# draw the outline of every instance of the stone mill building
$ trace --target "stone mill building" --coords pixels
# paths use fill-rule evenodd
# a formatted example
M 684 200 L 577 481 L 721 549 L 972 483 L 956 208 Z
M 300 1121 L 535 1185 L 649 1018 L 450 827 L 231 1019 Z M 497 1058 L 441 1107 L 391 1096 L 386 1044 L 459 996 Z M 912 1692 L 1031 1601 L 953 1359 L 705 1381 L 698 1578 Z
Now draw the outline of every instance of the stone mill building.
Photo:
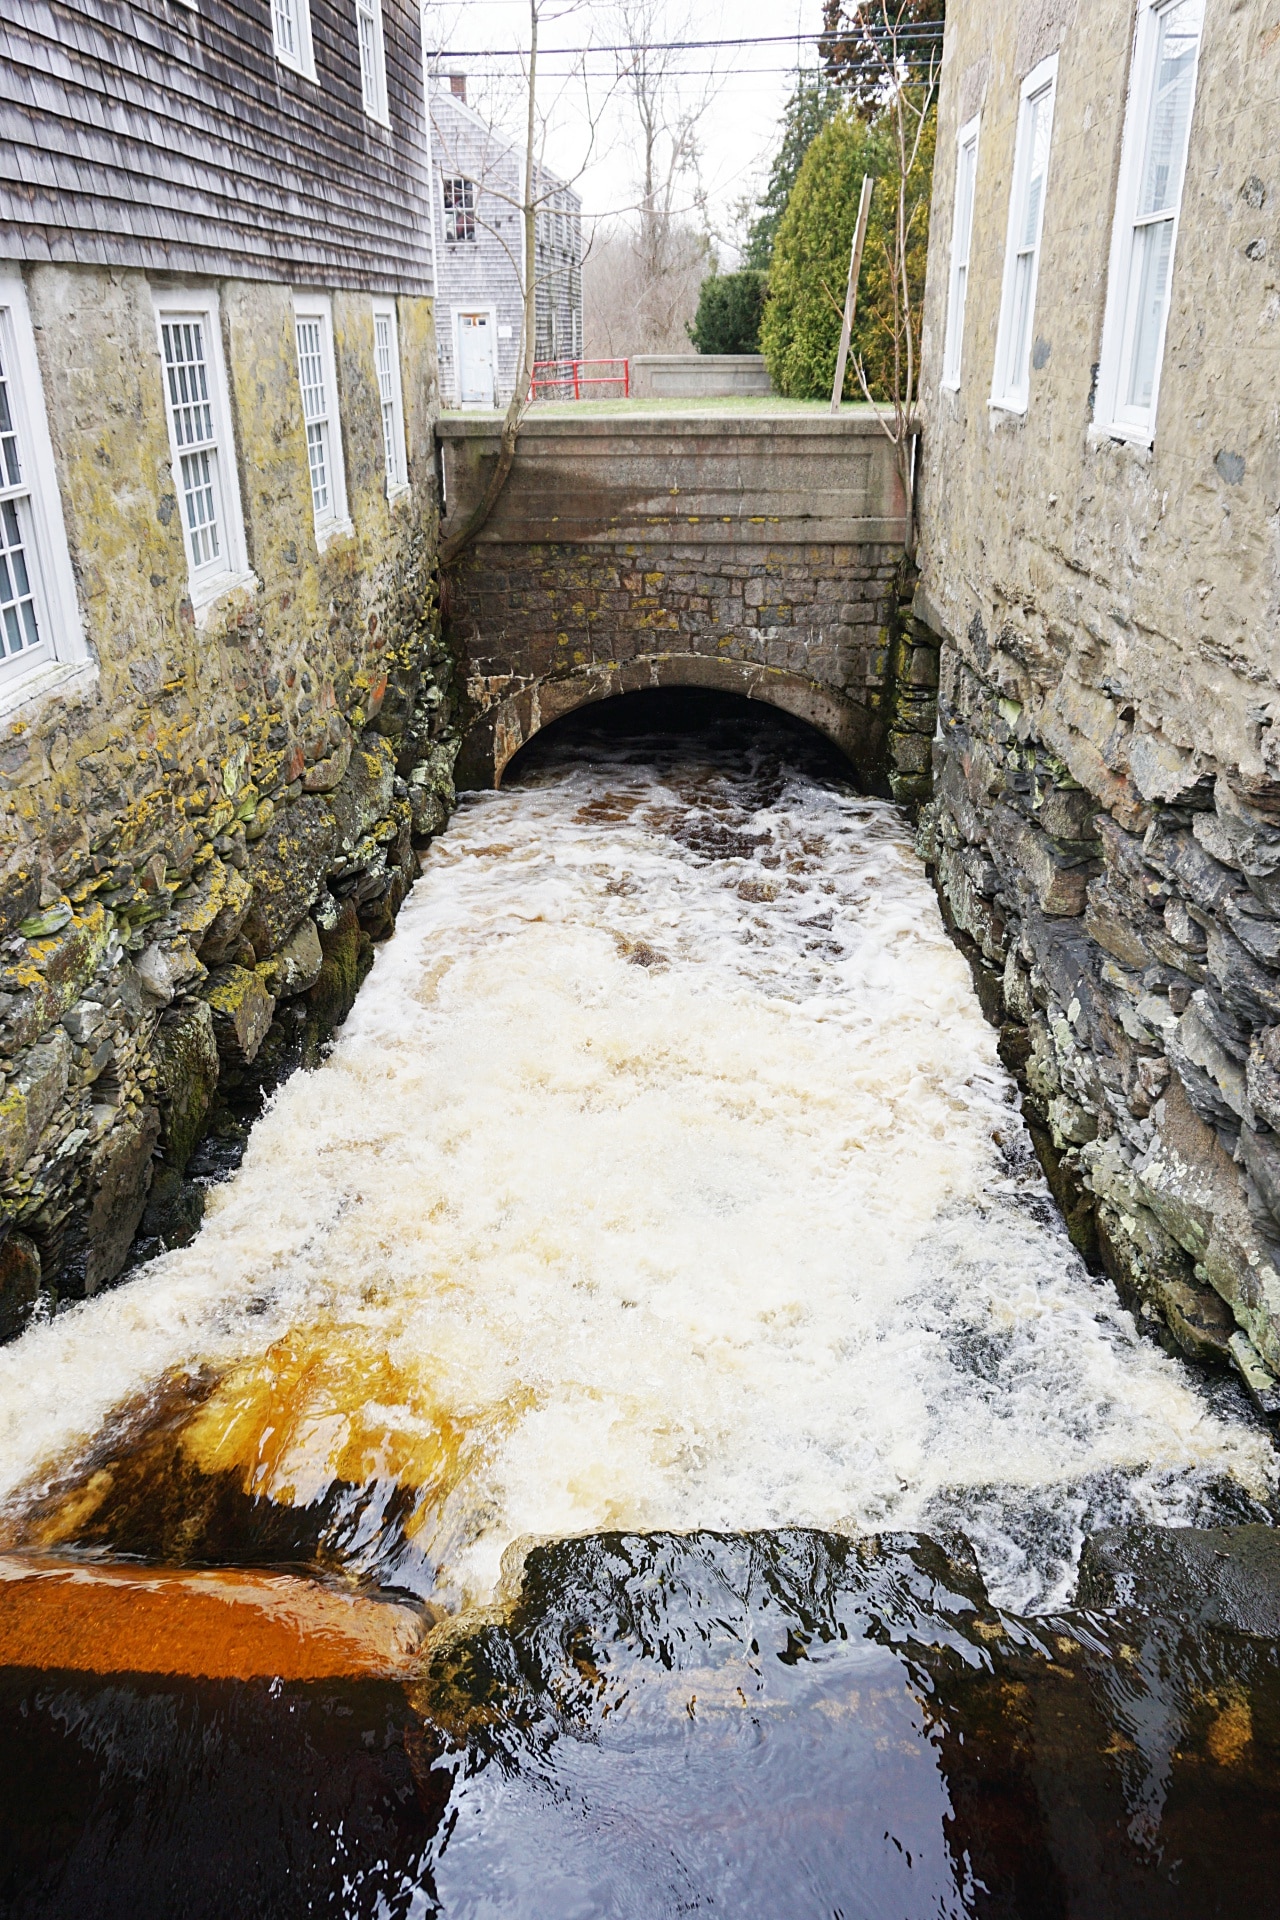
M 413 872 L 412 840 L 440 825 L 451 790 L 450 682 L 432 618 L 437 515 L 432 428 L 436 399 L 428 146 L 418 10 L 406 0 L 147 0 L 123 10 L 69 0 L 55 8 L 7 7 L 0 220 L 0 1332 L 14 1329 L 41 1287 L 62 1298 L 93 1290 L 121 1270 L 138 1226 L 152 1248 L 195 1231 L 201 1192 L 184 1177 L 205 1128 L 233 1130 L 251 1083 L 306 1055 L 350 1003 L 373 937 L 388 928 Z
M 971 957 L 1081 1245 L 1100 1256 L 1138 1311 L 1189 1352 L 1234 1359 L 1267 1405 L 1280 1372 L 1280 493 L 1280 170 L 1280 4 L 1223 0 L 954 0 L 947 13 L 925 329 L 919 617 L 942 642 L 942 686 L 928 842 L 944 900 Z

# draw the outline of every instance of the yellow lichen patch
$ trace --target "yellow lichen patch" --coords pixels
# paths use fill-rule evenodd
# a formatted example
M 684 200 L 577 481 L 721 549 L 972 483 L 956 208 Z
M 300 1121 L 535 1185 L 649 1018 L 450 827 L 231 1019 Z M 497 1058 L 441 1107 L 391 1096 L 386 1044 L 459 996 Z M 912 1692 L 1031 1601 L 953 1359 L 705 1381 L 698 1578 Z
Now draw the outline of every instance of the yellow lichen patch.
M 157 1673 L 232 1680 L 395 1676 L 411 1669 L 428 1616 L 407 1607 L 370 1600 L 293 1575 L 231 1570 L 189 1572 L 17 1557 L 0 1561 L 0 1666 L 100 1673 Z
M 318 1326 L 296 1334 L 228 1373 L 182 1432 L 181 1447 L 206 1475 L 233 1471 L 246 1494 L 293 1506 L 312 1505 L 336 1482 L 359 1487 L 386 1480 L 433 1495 L 443 1494 L 459 1477 L 466 1434 L 450 1415 L 429 1401 L 419 1380 L 408 1380 L 362 1328 Z

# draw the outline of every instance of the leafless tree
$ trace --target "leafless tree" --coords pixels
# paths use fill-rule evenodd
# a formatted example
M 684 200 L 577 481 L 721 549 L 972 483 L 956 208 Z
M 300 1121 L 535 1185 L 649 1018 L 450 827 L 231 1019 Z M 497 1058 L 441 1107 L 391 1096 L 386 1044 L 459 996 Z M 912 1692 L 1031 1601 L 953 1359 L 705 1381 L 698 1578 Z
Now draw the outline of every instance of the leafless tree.
M 479 501 L 459 526 L 451 530 L 441 544 L 440 565 L 447 566 L 475 538 L 489 519 L 511 471 L 521 422 L 530 402 L 532 377 L 537 351 L 538 247 L 538 216 L 555 191 L 579 179 L 589 163 L 614 88 L 592 89 L 584 60 L 572 72 L 559 90 L 580 81 L 587 133 L 586 152 L 576 173 L 551 185 L 544 161 L 550 109 L 539 100 L 539 35 L 547 0 L 529 0 L 530 33 L 521 89 L 524 133 L 518 194 L 509 183 L 509 170 L 498 162 L 510 156 L 510 147 L 495 134 L 492 153 L 476 183 L 478 217 L 499 241 L 519 274 L 522 292 L 522 324 L 513 391 L 500 428 L 498 455 Z M 518 240 L 513 244 L 499 222 L 483 220 L 484 196 L 511 207 L 518 216 Z M 556 8 L 556 19 L 578 9 L 561 5 Z
M 592 339 L 608 339 L 611 352 L 690 351 L 685 325 L 696 309 L 698 289 L 710 262 L 705 196 L 700 175 L 700 126 L 722 82 L 713 70 L 694 89 L 682 75 L 679 42 L 697 36 L 697 17 L 691 10 L 675 13 L 661 0 L 617 0 L 605 19 L 614 52 L 618 100 L 625 104 L 637 159 L 634 206 L 630 215 L 601 234 L 584 283 L 584 301 L 589 285 Z
M 692 352 L 687 326 L 695 314 L 701 284 L 711 260 L 706 237 L 687 223 L 674 228 L 664 249 L 665 271 L 652 277 L 635 226 L 619 221 L 597 231 L 583 268 L 585 351 L 589 357 L 623 358 L 639 353 Z

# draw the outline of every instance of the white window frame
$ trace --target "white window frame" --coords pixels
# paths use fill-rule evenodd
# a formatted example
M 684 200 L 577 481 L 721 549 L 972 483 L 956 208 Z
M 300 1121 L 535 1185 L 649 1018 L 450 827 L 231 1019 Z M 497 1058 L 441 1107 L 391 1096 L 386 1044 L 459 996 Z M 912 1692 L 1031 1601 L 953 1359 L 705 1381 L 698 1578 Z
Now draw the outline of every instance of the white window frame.
M 270 0 L 275 57 L 284 65 L 308 80 L 316 81 L 310 7 L 310 0 Z M 295 47 L 291 49 L 282 30 L 281 13 L 292 17 Z
M 300 398 L 304 437 L 307 443 L 308 485 L 312 495 L 313 521 L 317 547 L 321 553 L 335 536 L 353 533 L 348 504 L 343 440 L 334 350 L 331 300 L 327 293 L 296 292 L 293 297 L 295 346 L 299 368 Z M 311 322 L 318 326 L 320 367 L 323 389 L 323 412 L 308 412 L 308 388 L 304 380 L 299 324 Z M 316 505 L 311 456 L 311 428 L 321 428 L 327 479 L 328 505 L 322 508 Z
M 441 201 L 445 227 L 446 244 L 468 246 L 477 244 L 476 182 L 469 177 L 459 174 L 441 174 Z M 449 200 L 460 186 L 464 191 L 463 206 L 450 206 Z M 470 223 L 470 233 L 456 231 L 459 216 Z M 466 191 L 470 191 L 470 205 L 466 204 Z
M 1177 0 L 1138 0 L 1125 122 L 1108 271 L 1107 292 L 1093 424 L 1103 435 L 1149 448 L 1153 443 L 1178 239 L 1185 173 L 1194 119 L 1200 55 L 1204 37 L 1203 14 L 1191 82 L 1191 102 L 1170 223 L 1172 230 L 1163 308 L 1155 351 L 1151 399 L 1146 408 L 1121 400 L 1130 376 L 1136 339 L 1137 303 L 1134 283 L 1139 225 L 1138 207 L 1153 104 L 1161 18 Z
M 382 5 L 380 0 L 354 0 L 358 56 L 362 85 L 363 106 L 366 115 L 385 128 L 390 128 L 387 85 Z M 369 32 L 367 41 L 365 30 L 367 25 Z
M 379 421 L 382 429 L 387 498 L 393 501 L 408 494 L 405 424 L 396 303 L 391 298 L 372 302 L 375 377 L 379 393 Z M 389 368 L 382 366 L 378 340 L 379 324 L 383 320 L 389 325 Z M 388 406 L 393 410 L 389 422 L 386 412 Z
M 20 470 L 17 486 L 8 485 L 7 464 L 0 466 L 0 500 L 20 500 L 23 543 L 39 639 L 38 648 L 0 660 L 0 717 L 73 679 L 89 681 L 96 674 L 89 656 L 76 590 L 34 336 L 23 279 L 17 270 L 0 266 L 0 334 Z
M 991 401 L 993 409 L 1025 415 L 1029 401 L 1030 364 L 1035 334 L 1035 314 L 1046 202 L 1051 175 L 1053 123 L 1055 110 L 1058 57 L 1056 52 L 1030 72 L 1021 85 L 1019 105 Z M 1047 96 L 1048 121 L 1045 167 L 1037 216 L 1027 292 L 1027 325 L 1019 366 L 1012 366 L 1014 313 L 1017 284 L 1016 262 L 1019 254 L 1027 250 L 1018 246 L 1033 157 L 1030 138 L 1034 103 Z
M 942 388 L 957 391 L 961 381 L 964 323 L 972 239 L 981 116 L 976 116 L 961 127 L 957 136 L 953 218 L 948 284 L 948 299 L 944 344 Z M 964 196 L 967 174 L 967 204 Z
M 153 292 L 157 332 L 158 370 L 170 448 L 173 485 L 188 570 L 189 596 L 199 624 L 219 597 L 236 588 L 255 589 L 257 582 L 248 565 L 237 458 L 222 345 L 219 298 L 215 290 L 201 287 L 175 287 Z M 168 322 L 198 319 L 201 323 L 213 431 L 214 467 L 221 550 L 217 559 L 200 565 L 195 562 L 187 517 L 182 461 L 185 449 L 179 445 L 165 355 L 163 328 Z

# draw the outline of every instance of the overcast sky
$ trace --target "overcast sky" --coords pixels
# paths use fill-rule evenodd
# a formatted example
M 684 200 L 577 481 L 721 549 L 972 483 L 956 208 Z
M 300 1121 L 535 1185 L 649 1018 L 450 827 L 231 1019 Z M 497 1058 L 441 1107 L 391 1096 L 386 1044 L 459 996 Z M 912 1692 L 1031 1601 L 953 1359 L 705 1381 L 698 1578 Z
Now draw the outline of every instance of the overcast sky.
M 614 58 L 600 53 L 589 60 L 591 112 L 604 115 L 594 146 L 590 148 L 582 78 L 560 79 L 575 62 L 551 57 L 550 49 L 608 45 L 618 38 L 613 8 L 586 0 L 547 0 L 540 30 L 541 102 L 548 113 L 546 160 L 555 171 L 577 180 L 587 218 L 607 217 L 635 205 L 638 161 L 634 133 L 622 94 L 608 100 Z M 703 154 L 701 173 L 713 232 L 724 237 L 733 232 L 735 203 L 762 185 L 775 146 L 780 112 L 794 82 L 797 61 L 814 65 L 813 41 L 805 45 L 773 44 L 681 53 L 682 87 L 690 102 L 705 91 L 713 97 L 700 125 Z M 519 59 L 475 58 L 476 51 L 523 48 L 529 43 L 528 0 L 429 0 L 424 9 L 427 43 L 445 52 L 441 71 L 467 73 L 469 100 L 490 118 L 518 133 L 522 123 Z M 821 23 L 821 0 L 654 0 L 663 39 L 711 39 L 815 33 Z

